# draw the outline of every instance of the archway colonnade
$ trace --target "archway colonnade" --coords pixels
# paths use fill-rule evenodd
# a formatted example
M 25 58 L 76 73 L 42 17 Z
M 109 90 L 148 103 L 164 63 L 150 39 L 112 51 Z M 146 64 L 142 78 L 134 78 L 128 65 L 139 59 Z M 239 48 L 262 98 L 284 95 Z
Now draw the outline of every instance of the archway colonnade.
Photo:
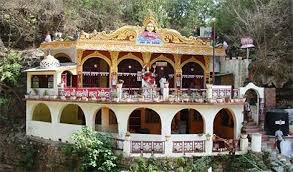
M 188 60 L 181 62 L 179 55 L 162 54 L 157 57 L 153 57 L 152 54 L 145 54 L 135 55 L 135 53 L 128 53 L 121 55 L 117 52 L 109 52 L 109 57 L 96 51 L 95 52 L 84 57 L 78 57 L 80 61 L 80 64 L 77 69 L 80 78 L 79 87 L 108 87 L 116 83 L 120 79 L 124 80 L 125 87 L 140 88 L 140 77 L 137 72 L 142 70 L 143 66 L 148 66 L 151 71 L 156 70 L 156 79 L 157 85 L 162 77 L 166 78 L 169 83 L 170 88 L 174 88 L 180 86 L 181 88 L 196 89 L 201 89 L 205 87 L 205 83 L 208 79 L 209 75 L 208 65 L 209 67 L 209 59 L 202 56 L 198 58 L 203 59 L 198 61 L 197 57 L 190 56 Z
M 237 105 L 213 105 L 213 109 L 206 105 L 186 105 L 170 106 L 166 104 L 148 104 L 147 106 L 142 104 L 134 104 L 130 106 L 127 104 L 117 104 L 113 105 L 107 104 L 62 102 L 40 101 L 35 101 L 31 100 L 27 107 L 27 122 L 35 122 L 44 121 L 45 125 L 50 125 L 57 128 L 56 126 L 75 129 L 81 128 L 83 126 L 87 126 L 94 130 L 106 131 L 116 133 L 123 139 L 128 131 L 131 133 L 152 134 L 157 134 L 161 136 L 169 136 L 173 134 L 215 134 L 229 138 L 238 138 L 240 134 L 241 123 L 243 122 L 242 107 Z M 65 130 L 54 133 L 47 138 L 55 139 L 59 139 L 58 135 L 62 132 L 61 136 L 67 135 L 66 139 L 72 135 Z M 139 127 L 135 128 L 132 120 L 137 118 L 139 117 Z M 222 132 L 227 130 L 228 136 L 225 136 L 217 133 L 218 131 Z M 133 114 L 138 111 L 142 111 L 132 119 Z M 45 118 L 44 120 L 39 116 L 42 116 L 45 112 Z M 28 130 L 30 125 L 26 125 Z

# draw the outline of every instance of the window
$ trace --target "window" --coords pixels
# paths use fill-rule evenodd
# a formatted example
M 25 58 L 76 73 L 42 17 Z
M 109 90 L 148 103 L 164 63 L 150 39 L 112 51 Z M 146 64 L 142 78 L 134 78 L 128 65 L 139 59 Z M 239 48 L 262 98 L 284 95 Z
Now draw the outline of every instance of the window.
M 33 75 L 32 77 L 31 84 L 32 88 L 53 88 L 54 86 L 54 79 L 53 75 Z

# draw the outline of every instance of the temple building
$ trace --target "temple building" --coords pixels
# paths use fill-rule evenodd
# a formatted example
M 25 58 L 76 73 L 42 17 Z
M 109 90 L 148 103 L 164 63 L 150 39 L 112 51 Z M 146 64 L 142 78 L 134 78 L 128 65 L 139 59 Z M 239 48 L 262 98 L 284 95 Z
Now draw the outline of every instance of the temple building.
M 240 132 L 243 120 L 243 100 L 240 96 L 238 90 L 229 85 L 212 85 L 212 75 L 213 55 L 217 58 L 225 57 L 225 51 L 223 47 L 213 48 L 210 40 L 183 36 L 176 30 L 158 27 L 157 22 L 151 14 L 144 21 L 142 26 L 124 26 L 115 31 L 109 33 L 103 32 L 81 33 L 77 35 L 75 40 L 65 40 L 61 38 L 44 42 L 40 47 L 46 54 L 39 67 L 26 70 L 27 76 L 26 117 L 26 134 L 63 142 L 71 142 L 70 135 L 85 126 L 98 132 L 107 132 L 112 134 L 117 143 L 116 148 L 122 151 L 125 156 L 148 156 L 153 155 L 158 157 L 190 155 L 194 156 L 215 155 L 233 150 L 237 153 L 242 153 L 246 151 L 246 139 L 241 143 Z

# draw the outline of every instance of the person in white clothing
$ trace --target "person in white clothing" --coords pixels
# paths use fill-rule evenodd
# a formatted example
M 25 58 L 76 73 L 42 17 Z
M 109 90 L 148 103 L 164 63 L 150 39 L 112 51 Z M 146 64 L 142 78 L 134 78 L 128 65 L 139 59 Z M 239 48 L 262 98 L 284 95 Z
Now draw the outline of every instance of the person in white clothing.
M 282 141 L 284 140 L 284 135 L 282 131 L 281 132 L 280 127 L 275 133 L 275 135 L 276 139 L 275 137 L 277 147 L 279 152 L 280 154 L 281 152 L 281 146 L 280 146 Z

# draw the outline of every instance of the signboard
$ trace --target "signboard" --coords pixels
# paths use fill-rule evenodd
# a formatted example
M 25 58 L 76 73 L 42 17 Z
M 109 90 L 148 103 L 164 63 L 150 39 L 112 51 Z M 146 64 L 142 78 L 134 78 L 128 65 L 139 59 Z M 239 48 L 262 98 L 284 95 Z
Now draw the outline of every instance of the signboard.
M 212 27 L 200 27 L 200 37 L 206 38 L 210 38 L 212 34 Z
M 165 67 L 167 66 L 167 62 L 156 62 L 156 66 L 160 66 Z
M 275 121 L 275 124 L 281 125 L 285 124 L 285 121 L 279 120 L 280 121 Z
M 160 37 L 157 33 L 153 32 L 149 32 L 145 31 L 143 32 L 137 37 L 136 42 L 137 45 L 162 45 L 163 43 L 160 38 Z

